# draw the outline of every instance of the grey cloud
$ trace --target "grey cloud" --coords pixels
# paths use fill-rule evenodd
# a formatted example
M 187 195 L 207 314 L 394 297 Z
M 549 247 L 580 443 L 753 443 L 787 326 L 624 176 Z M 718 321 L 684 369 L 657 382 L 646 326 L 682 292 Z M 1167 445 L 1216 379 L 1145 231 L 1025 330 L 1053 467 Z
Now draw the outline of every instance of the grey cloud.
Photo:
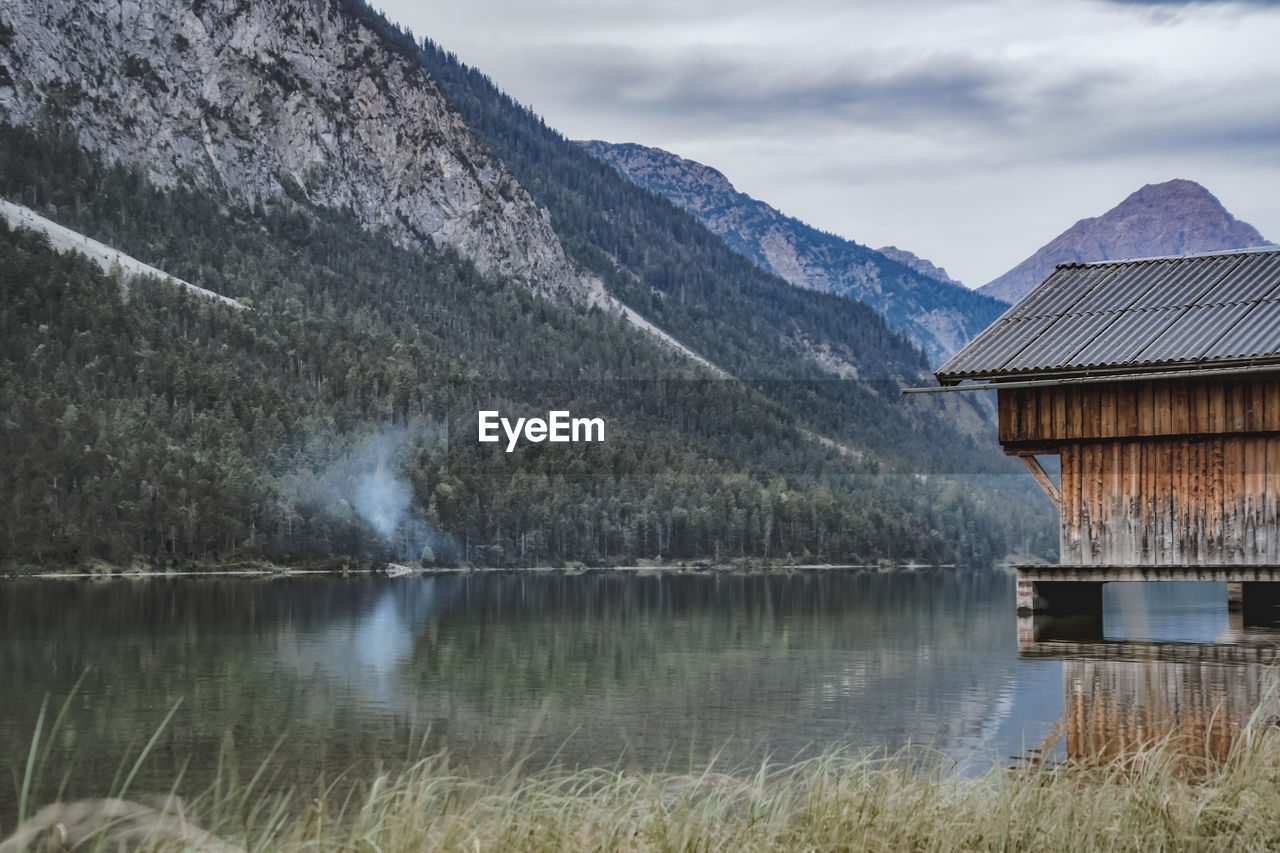
M 1179 154 L 1195 158 L 1221 160 L 1244 154 L 1266 153 L 1280 150 L 1280 117 L 1269 113 L 1261 112 L 1246 116 L 1235 115 L 1230 122 L 1217 122 L 1192 114 L 1154 125 L 1128 126 L 1110 128 L 1091 135 L 1086 143 L 1076 147 L 1073 155 L 1083 158 L 1106 156 Z
M 665 58 L 648 53 L 559 48 L 549 52 L 540 72 L 552 76 L 562 96 L 604 112 L 644 112 L 669 121 L 745 125 L 783 121 L 856 122 L 877 125 L 913 125 L 960 121 L 997 125 L 1008 121 L 1016 110 L 1002 93 L 1013 75 L 961 57 L 931 60 L 900 71 L 882 73 L 867 67 L 855 66 L 804 73 L 780 73 L 772 70 L 767 56 L 750 60 L 709 56 Z M 581 74 L 582 67 L 593 67 L 590 75 Z
M 952 240 L 953 222 L 1001 221 L 1010 241 L 1037 245 L 1058 225 L 1040 222 L 1041 234 L 1009 210 L 1042 206 L 1047 185 L 1079 202 L 1072 216 L 1091 215 L 1146 182 L 1183 174 L 1206 182 L 1235 181 L 1242 204 L 1254 204 L 1251 222 L 1274 235 L 1280 208 L 1271 192 L 1280 163 L 1280 90 L 1271 53 L 1280 25 L 1279 0 L 1082 0 L 1062 4 L 1023 0 L 914 0 L 909 6 L 893 0 L 802 0 L 785 8 L 772 0 L 714 0 L 690 5 L 679 0 L 553 0 L 545 5 L 476 0 L 501 27 L 477 29 L 475 9 L 466 4 L 427 12 L 409 0 L 389 0 L 419 18 L 414 27 L 460 53 L 569 136 L 656 144 L 722 169 L 739 187 L 833 231 L 848 223 L 850 237 L 909 246 L 943 245 L 949 253 L 936 258 L 976 282 L 984 243 Z M 926 225 L 915 211 L 898 211 L 905 196 L 930 205 L 947 186 L 950 219 L 941 211 Z M 877 213 L 860 218 L 849 212 L 865 207 Z
M 1249 6 L 1280 7 L 1280 0 L 1105 0 L 1105 2 L 1115 5 L 1144 6 L 1151 7 L 1179 7 L 1205 5 L 1232 5 Z

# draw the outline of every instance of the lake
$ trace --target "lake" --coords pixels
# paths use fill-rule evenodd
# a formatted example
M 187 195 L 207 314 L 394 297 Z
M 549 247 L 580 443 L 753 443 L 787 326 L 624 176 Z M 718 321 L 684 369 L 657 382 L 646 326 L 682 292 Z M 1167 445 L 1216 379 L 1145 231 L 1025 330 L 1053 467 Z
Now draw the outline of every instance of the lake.
M 713 765 L 727 772 L 806 757 L 834 747 L 885 752 L 916 745 L 972 774 L 1040 755 L 1078 755 L 1086 746 L 1116 748 L 1166 730 L 1184 730 L 1218 751 L 1260 705 L 1272 717 L 1271 634 L 1233 625 L 1222 584 L 1109 584 L 1102 623 L 1090 627 L 1018 624 L 1012 576 L 1000 571 L 915 570 L 901 572 L 831 571 L 784 574 L 498 573 L 425 577 L 152 578 L 137 580 L 11 580 L 0 585 L 0 837 L 13 827 L 18 789 L 43 702 L 46 735 L 64 702 L 66 712 L 36 782 L 35 801 L 113 793 L 153 734 L 160 731 L 129 792 L 201 791 L 218 772 L 245 780 L 265 764 L 267 785 L 307 784 L 343 771 L 371 773 L 427 751 L 448 749 L 454 766 L 485 773 L 528 755 L 528 766 L 620 766 L 681 772 Z

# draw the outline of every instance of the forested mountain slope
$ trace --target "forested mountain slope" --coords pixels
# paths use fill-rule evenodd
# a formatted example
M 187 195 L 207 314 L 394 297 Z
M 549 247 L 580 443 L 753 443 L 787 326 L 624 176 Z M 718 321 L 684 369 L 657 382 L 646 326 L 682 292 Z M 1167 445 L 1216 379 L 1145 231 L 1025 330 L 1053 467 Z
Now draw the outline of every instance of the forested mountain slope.
M 516 285 L 493 281 L 451 250 L 410 251 L 340 215 L 292 198 L 243 209 L 193 189 L 159 190 L 136 169 L 104 165 L 67 138 L 5 128 L 0 135 L 0 195 L 24 198 L 53 218 L 248 305 L 240 311 L 155 280 L 139 279 L 126 292 L 87 258 L 56 254 L 40 235 L 0 227 L 0 460 L 6 486 L 0 497 L 6 523 L 0 550 L 5 560 L 58 565 L 93 558 L 163 564 L 263 555 L 274 558 L 327 555 L 496 564 L 800 555 L 821 559 L 985 559 L 1045 538 L 1037 518 L 977 505 L 964 490 L 940 480 L 882 476 L 877 466 L 812 441 L 797 428 L 797 418 L 740 382 L 707 380 L 705 371 L 608 314 L 555 304 Z M 474 442 L 476 410 L 490 407 L 525 416 L 560 407 L 606 417 L 611 433 L 602 445 L 527 445 L 512 453 Z M 388 492 L 393 526 L 382 532 L 360 501 L 370 482 Z
M 195 285 L 237 300 L 252 311 L 214 305 L 157 282 L 122 288 L 87 262 L 59 255 L 26 232 L 3 232 L 0 394 L 8 527 L 2 548 L 9 560 L 183 560 L 242 554 L 372 556 L 502 564 L 794 556 L 827 560 L 902 559 L 985 561 L 1011 550 L 1052 550 L 1047 516 L 1028 506 L 1029 480 L 959 485 L 938 474 L 1006 475 L 1013 467 L 975 433 L 993 428 L 963 400 L 902 400 L 898 386 L 928 377 L 923 355 L 865 304 L 799 289 L 759 270 L 675 206 L 629 183 L 499 93 L 486 79 L 354 2 L 142 3 L 95 2 L 5 5 L 0 42 L 11 85 L 0 87 L 1 141 L 0 194 Z M 605 443 L 504 448 L 475 442 L 479 408 L 524 417 L 564 408 L 609 424 Z M 183 113 L 184 59 L 203 34 L 220 47 L 196 50 L 213 74 L 256 81 L 246 91 L 222 86 Z M 593 306 L 591 289 L 598 286 L 733 378 L 726 378 Z M 409 129 L 342 99 L 344 85 L 367 89 L 366 80 L 382 95 L 431 112 Z M 284 169 L 295 122 L 304 146 L 349 140 L 341 155 L 311 156 L 299 177 Z M 76 75 L 58 71 L 59 32 L 76 46 Z M 452 224 L 442 240 L 421 224 L 437 214 Z M 307 76 L 319 50 L 334 78 Z M 449 166 L 435 171 L 408 168 L 419 155 Z M 109 94 L 118 74 L 126 95 L 118 104 Z M 277 23 L 264 7 L 296 20 Z M 326 18 L 309 32 L 306 15 Z
M 612 144 L 595 140 L 581 143 L 589 153 L 607 163 L 636 184 L 668 198 L 697 219 L 734 249 L 761 267 L 798 286 L 843 295 L 865 302 L 884 315 L 892 327 L 906 334 L 927 353 L 932 363 L 940 363 L 1002 313 L 1005 306 L 992 298 L 971 292 L 961 284 L 919 272 L 908 261 L 928 263 L 900 250 L 897 258 L 811 227 L 737 190 L 720 171 L 663 150 L 632 144 Z

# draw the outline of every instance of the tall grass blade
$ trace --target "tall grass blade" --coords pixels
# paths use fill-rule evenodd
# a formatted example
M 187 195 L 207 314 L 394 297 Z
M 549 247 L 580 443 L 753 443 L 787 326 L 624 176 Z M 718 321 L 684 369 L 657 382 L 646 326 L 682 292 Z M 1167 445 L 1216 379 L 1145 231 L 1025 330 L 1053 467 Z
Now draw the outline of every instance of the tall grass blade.
M 46 694 L 43 701 L 37 720 L 19 793 L 18 806 L 18 824 L 24 822 L 27 816 L 26 810 L 41 733 L 49 699 Z
M 124 799 L 133 780 L 139 771 L 143 763 L 154 747 L 163 732 L 181 705 L 183 700 L 179 698 L 149 740 L 137 759 L 116 796 L 120 799 Z

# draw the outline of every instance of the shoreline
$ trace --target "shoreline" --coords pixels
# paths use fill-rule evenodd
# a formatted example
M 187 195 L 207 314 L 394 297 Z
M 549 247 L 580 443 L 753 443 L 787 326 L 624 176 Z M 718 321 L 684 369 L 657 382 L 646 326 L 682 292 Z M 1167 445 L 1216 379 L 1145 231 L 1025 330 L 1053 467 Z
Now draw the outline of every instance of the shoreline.
M 728 564 L 679 564 L 623 566 L 420 567 L 388 563 L 384 569 L 364 568 L 315 568 L 276 566 L 236 569 L 134 569 L 116 568 L 102 571 L 60 570 L 22 572 L 9 571 L 0 573 L 0 581 L 37 579 L 60 580 L 140 580 L 164 578 L 238 577 L 251 578 L 360 575 L 393 578 L 410 576 L 427 577 L 496 574 L 551 574 L 574 575 L 598 574 L 643 575 L 751 575 L 858 571 L 884 573 L 892 573 L 947 569 L 955 571 L 964 570 L 956 564 L 790 564 L 747 566 Z

